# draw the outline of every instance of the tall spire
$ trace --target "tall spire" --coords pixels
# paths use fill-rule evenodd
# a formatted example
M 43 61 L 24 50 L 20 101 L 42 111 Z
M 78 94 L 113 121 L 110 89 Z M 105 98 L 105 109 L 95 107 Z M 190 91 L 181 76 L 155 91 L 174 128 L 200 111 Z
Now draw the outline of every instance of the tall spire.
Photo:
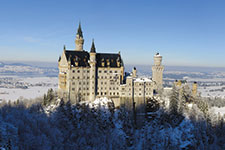
M 63 48 L 65 52 L 66 49 L 66 45 L 65 44 Z
M 93 53 L 96 53 L 96 47 L 95 49 L 94 38 L 92 41 L 91 51 L 89 52 Z
M 78 27 L 75 41 L 76 46 L 75 50 L 78 51 L 83 51 L 83 46 L 84 42 L 83 35 L 81 27 L 81 23 L 79 21 L 79 27 Z
M 83 35 L 81 27 L 81 23 L 79 21 L 79 26 L 77 31 L 77 35 L 78 35 L 83 38 Z

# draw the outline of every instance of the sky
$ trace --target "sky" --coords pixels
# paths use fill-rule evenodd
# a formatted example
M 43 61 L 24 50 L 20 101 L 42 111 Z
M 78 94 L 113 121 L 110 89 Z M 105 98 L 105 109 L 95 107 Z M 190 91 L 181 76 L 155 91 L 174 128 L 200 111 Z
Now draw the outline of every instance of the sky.
M 0 0 L 0 61 L 32 61 L 57 62 L 58 58 L 63 53 L 63 44 L 68 50 L 75 50 L 75 37 L 80 20 L 84 37 L 84 49 L 88 51 L 90 50 L 92 38 L 94 38 L 97 52 L 116 53 L 120 51 L 125 64 L 142 64 L 147 65 L 153 63 L 153 55 L 158 52 L 163 56 L 163 65 L 186 66 L 198 66 L 225 67 L 225 0 L 81 0 L 35 0 Z

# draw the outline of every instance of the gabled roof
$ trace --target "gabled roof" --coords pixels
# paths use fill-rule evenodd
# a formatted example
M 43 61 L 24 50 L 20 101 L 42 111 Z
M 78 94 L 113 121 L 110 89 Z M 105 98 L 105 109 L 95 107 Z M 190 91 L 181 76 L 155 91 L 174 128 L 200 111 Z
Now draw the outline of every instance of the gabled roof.
M 98 53 L 96 54 L 97 66 L 99 67 L 103 67 L 102 64 L 103 61 L 105 63 L 105 67 L 107 67 L 107 63 L 109 62 L 110 63 L 110 67 L 118 67 L 123 66 L 123 63 L 120 55 L 119 54 L 105 53 Z M 120 62 L 120 66 L 117 66 L 117 62 Z
M 76 66 L 75 63 L 76 62 L 78 62 L 78 66 L 81 67 L 88 67 L 89 65 L 88 61 L 89 59 L 89 53 L 85 51 L 78 51 L 70 50 L 66 50 L 65 53 L 68 63 L 72 64 L 70 65 Z
M 117 68 L 123 66 L 123 62 L 121 58 L 120 54 L 104 53 L 96 53 L 96 66 L 98 67 L 115 67 Z M 86 51 L 79 51 L 69 50 L 65 50 L 66 60 L 67 58 L 68 63 L 69 63 L 74 66 L 76 66 L 76 64 L 74 63 L 78 62 L 78 67 L 88 67 L 90 66 L 88 62 L 88 61 L 90 57 L 89 53 Z M 118 66 L 117 62 L 121 63 L 120 64 L 120 66 Z M 102 65 L 103 63 L 104 65 L 104 66 Z M 109 66 L 108 65 L 109 63 Z

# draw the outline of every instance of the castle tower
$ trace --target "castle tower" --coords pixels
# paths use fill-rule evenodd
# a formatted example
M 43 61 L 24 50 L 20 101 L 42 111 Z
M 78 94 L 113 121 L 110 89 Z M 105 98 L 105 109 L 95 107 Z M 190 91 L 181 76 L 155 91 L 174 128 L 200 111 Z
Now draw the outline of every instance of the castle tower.
M 81 26 L 80 22 L 79 25 L 76 36 L 75 43 L 76 47 L 75 50 L 78 51 L 83 51 L 83 46 L 84 42 L 83 35 L 81 27 Z
M 154 56 L 154 65 L 152 67 L 152 80 L 156 82 L 157 89 L 162 89 L 163 87 L 162 88 L 163 82 L 163 74 L 164 66 L 161 65 L 162 60 L 162 56 L 158 53 Z
M 192 95 L 195 96 L 197 95 L 197 82 L 194 82 L 192 86 Z
M 89 87 L 90 91 L 89 91 L 90 93 L 90 101 L 94 101 L 95 100 L 96 92 L 96 51 L 94 41 L 93 39 L 91 48 L 90 53 L 90 62 L 89 60 L 90 67 L 90 89 Z
M 132 71 L 132 77 L 136 78 L 137 76 L 137 71 L 135 66 Z

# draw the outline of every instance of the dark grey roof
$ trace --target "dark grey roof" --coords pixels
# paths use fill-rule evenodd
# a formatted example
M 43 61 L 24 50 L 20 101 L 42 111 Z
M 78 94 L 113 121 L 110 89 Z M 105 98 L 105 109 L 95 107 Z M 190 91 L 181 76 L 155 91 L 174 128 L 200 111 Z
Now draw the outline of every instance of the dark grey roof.
M 97 61 L 97 66 L 102 67 L 102 62 L 106 63 L 105 64 L 105 67 L 107 67 L 107 62 L 110 62 L 110 67 L 118 67 L 123 66 L 123 62 L 120 55 L 119 54 L 105 53 L 97 53 L 96 57 Z M 117 61 L 120 62 L 120 66 L 117 66 Z
M 77 32 L 78 35 L 83 38 L 83 32 L 82 34 L 81 24 L 79 22 L 79 26 Z
M 108 67 L 108 61 L 110 65 L 109 67 L 119 67 L 123 66 L 123 62 L 121 58 L 120 54 L 104 53 L 96 53 L 96 59 L 97 63 L 96 66 L 99 67 Z M 90 57 L 88 52 L 86 51 L 82 51 L 66 50 L 65 53 L 67 60 L 68 61 L 72 64 L 70 65 L 76 66 L 75 63 L 76 62 L 78 62 L 78 66 L 81 67 L 88 67 L 90 66 L 88 62 L 88 61 Z M 117 61 L 120 62 L 120 66 L 117 66 Z M 102 62 L 104 62 L 104 66 L 102 66 Z
M 89 52 L 96 53 L 96 47 L 95 49 L 94 39 L 92 42 L 91 51 Z
M 78 66 L 82 67 L 86 67 L 89 66 L 88 59 L 89 61 L 89 53 L 85 51 L 78 51 L 70 50 L 66 50 L 65 52 L 67 60 L 68 61 L 70 61 L 71 65 L 75 66 L 75 62 L 78 62 Z

